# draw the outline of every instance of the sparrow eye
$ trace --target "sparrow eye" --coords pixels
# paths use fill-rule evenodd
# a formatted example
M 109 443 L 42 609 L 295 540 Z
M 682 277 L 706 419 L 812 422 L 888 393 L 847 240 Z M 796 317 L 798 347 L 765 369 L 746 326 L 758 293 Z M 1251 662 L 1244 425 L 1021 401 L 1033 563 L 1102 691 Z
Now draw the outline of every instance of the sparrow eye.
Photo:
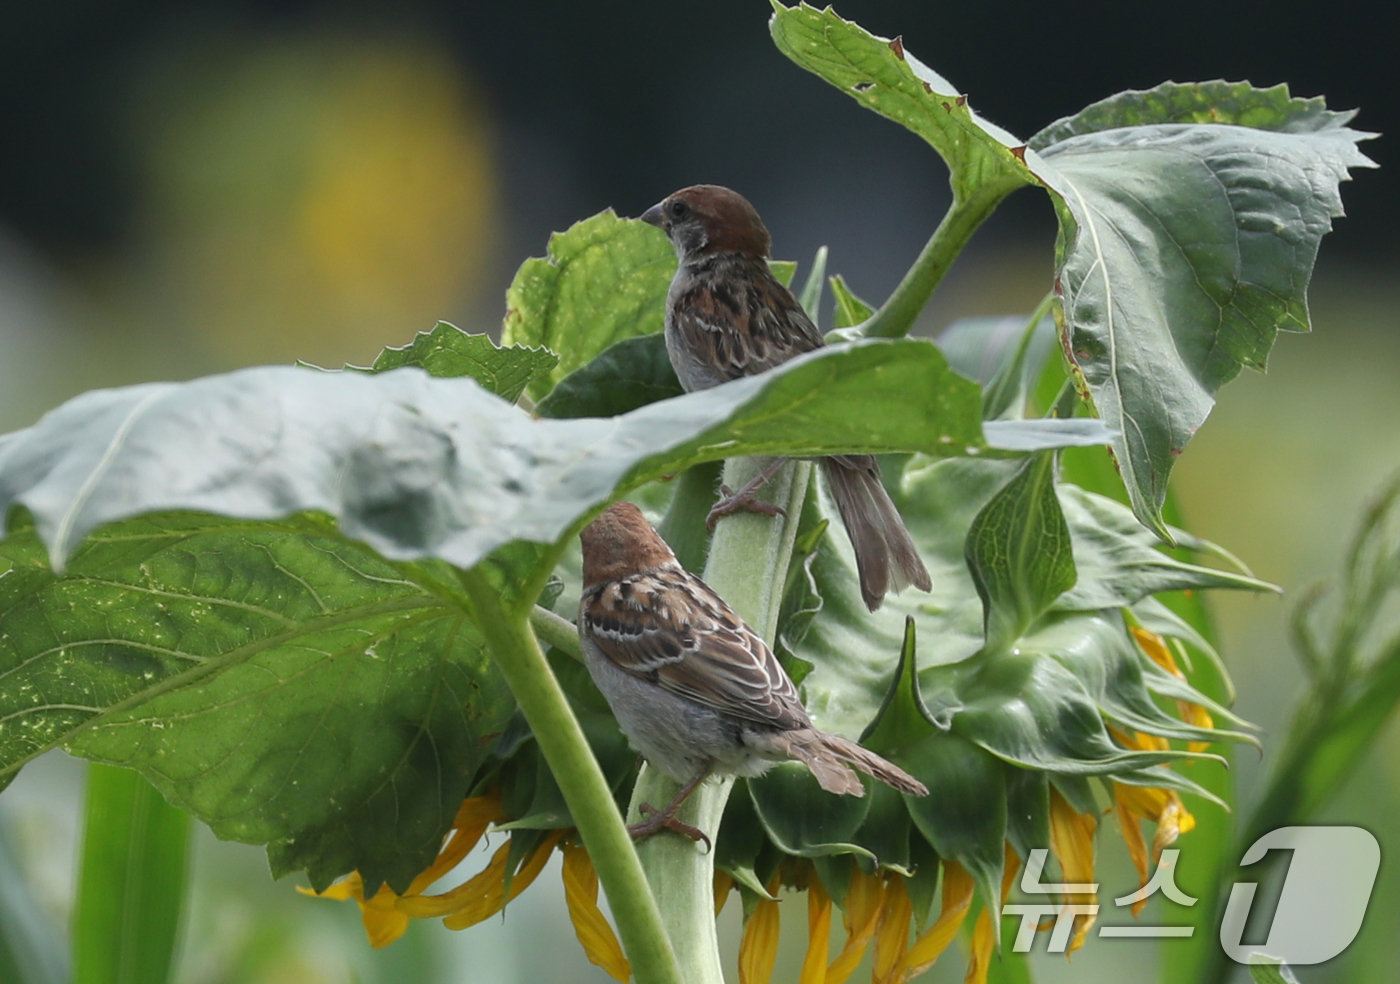
M 686 216 L 690 210 L 688 204 L 681 200 L 673 200 L 668 206 L 667 210 L 673 219 L 680 219 Z

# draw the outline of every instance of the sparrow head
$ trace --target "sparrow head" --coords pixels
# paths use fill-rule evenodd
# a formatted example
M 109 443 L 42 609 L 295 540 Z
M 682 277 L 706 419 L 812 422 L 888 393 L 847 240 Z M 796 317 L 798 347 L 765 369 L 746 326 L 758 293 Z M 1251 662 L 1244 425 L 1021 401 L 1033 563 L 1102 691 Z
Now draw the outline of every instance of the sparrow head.
M 610 506 L 581 532 L 583 563 L 583 582 L 586 587 L 675 563 L 675 555 L 634 504 L 620 500 Z
M 753 206 L 739 194 L 727 188 L 713 185 L 696 185 L 676 192 L 644 212 L 640 219 L 664 230 L 675 247 L 682 262 L 693 257 L 722 253 L 737 253 L 760 258 L 768 257 L 772 239 Z

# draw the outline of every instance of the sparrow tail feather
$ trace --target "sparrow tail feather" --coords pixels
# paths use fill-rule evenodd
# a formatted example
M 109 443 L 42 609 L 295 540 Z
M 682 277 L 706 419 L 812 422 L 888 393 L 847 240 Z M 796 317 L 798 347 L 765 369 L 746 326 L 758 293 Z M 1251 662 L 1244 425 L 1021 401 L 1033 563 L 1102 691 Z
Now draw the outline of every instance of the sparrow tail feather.
M 918 796 L 925 796 L 929 793 L 926 786 L 900 768 L 854 742 L 834 734 L 818 732 L 823 747 L 831 755 L 903 793 Z
M 850 766 L 902 792 L 920 796 L 927 795 L 927 788 L 903 770 L 854 742 L 830 733 L 804 729 L 780 733 L 775 740 L 776 747 L 788 756 L 806 764 L 823 789 L 834 794 L 863 796 L 866 790 Z
M 866 454 L 821 458 L 821 465 L 855 553 L 862 596 L 870 612 L 876 611 L 889 591 L 898 592 L 911 584 L 925 591 L 932 590 L 932 580 L 898 512 L 881 482 L 878 467 L 873 457 Z

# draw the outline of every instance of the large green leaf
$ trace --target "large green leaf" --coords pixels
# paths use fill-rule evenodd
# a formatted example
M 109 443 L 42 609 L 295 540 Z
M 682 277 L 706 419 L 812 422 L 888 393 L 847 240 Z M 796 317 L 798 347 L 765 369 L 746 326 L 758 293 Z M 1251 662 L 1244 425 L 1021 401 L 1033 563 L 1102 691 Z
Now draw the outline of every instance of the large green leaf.
M 964 206 L 975 198 L 992 205 L 1023 184 L 1039 184 L 1049 191 L 1060 219 L 1056 279 L 1064 347 L 1102 419 L 1119 434 L 1113 445 L 1135 512 L 1142 521 L 1166 537 L 1160 514 L 1173 461 L 1209 413 L 1216 390 L 1246 365 L 1262 368 L 1277 330 L 1307 330 L 1306 290 L 1321 237 L 1342 212 L 1338 187 L 1350 168 L 1372 165 L 1355 144 L 1369 135 L 1346 128 L 1351 114 L 1329 112 L 1320 100 L 1291 99 L 1283 86 L 1259 91 L 1243 83 L 1175 84 L 1113 96 L 1022 141 L 977 116 L 953 86 L 907 52 L 899 39 L 879 38 L 826 9 L 775 4 L 771 28 L 778 49 L 856 100 L 924 138 L 947 162 L 956 201 Z
M 528 260 L 522 265 L 507 292 L 507 310 L 501 339 L 508 345 L 544 346 L 560 355 L 560 362 L 547 374 L 533 379 L 526 392 L 537 401 L 565 376 L 593 359 L 607 347 L 626 338 L 659 332 L 663 324 L 665 296 L 676 267 L 675 254 L 661 230 L 636 220 L 619 218 L 609 209 L 550 237 L 547 257 Z
M 1372 165 L 1355 144 L 1369 135 L 1342 126 L 1349 116 L 1325 112 L 1316 101 L 1286 100 L 1286 93 L 1209 82 L 1195 92 L 1181 86 L 1115 97 L 1032 137 L 1026 163 L 1052 194 L 1061 226 L 1057 250 L 1057 284 L 1062 302 L 1064 346 L 1102 419 L 1119 434 L 1112 444 L 1137 517 L 1165 537 L 1161 514 L 1172 464 L 1209 413 L 1217 390 L 1246 366 L 1262 369 L 1278 330 L 1309 330 L 1306 291 L 1321 238 L 1342 210 L 1338 186 L 1352 168 Z M 1206 113 L 1212 124 L 1160 121 L 1198 118 Z
M 985 453 L 975 385 L 951 372 L 933 344 L 908 340 L 867 342 L 811 353 L 765 374 L 662 402 L 610 419 L 536 420 L 467 379 L 436 379 L 412 368 L 371 376 L 266 366 L 182 383 L 150 384 L 83 394 L 0 444 L 0 514 L 18 503 L 28 507 L 57 567 L 85 534 L 103 524 L 147 512 L 181 509 L 259 520 L 313 509 L 336 517 L 341 532 L 396 560 L 436 557 L 467 568 L 511 541 L 554 543 L 584 516 L 620 491 L 703 461 L 743 455 L 915 451 L 941 456 Z M 1016 450 L 1102 441 L 1106 435 L 1047 422 L 1011 422 L 1004 443 Z
M 1025 143 L 976 114 L 955 87 L 904 49 L 901 39 L 883 39 L 838 16 L 829 6 L 821 11 L 804 3 L 790 8 L 774 1 L 770 29 L 777 48 L 799 65 L 819 76 L 870 109 L 907 127 L 928 142 L 947 162 L 954 194 L 960 200 L 975 197 L 998 199 L 1019 187 L 1036 181 L 1024 165 L 1020 151 Z
M 15 565 L 0 581 L 0 681 L 0 772 L 9 772 L 55 743 L 93 760 L 137 768 L 174 803 L 201 818 L 224 838 L 269 845 L 277 873 L 305 867 L 319 886 L 356 867 L 371 885 L 383 878 L 402 888 L 435 854 L 475 771 L 515 705 L 463 615 L 360 546 L 296 526 L 212 521 L 204 517 L 159 515 L 112 525 L 84 541 L 63 578 L 48 570 L 44 550 L 30 530 L 13 534 L 0 547 Z

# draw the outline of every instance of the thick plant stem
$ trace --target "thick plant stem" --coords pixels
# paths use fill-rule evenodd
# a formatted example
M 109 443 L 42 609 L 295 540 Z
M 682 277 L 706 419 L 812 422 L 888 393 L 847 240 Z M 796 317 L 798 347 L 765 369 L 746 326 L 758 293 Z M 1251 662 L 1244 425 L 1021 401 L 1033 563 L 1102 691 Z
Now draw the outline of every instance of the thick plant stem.
M 766 499 L 785 508 L 789 516 L 770 517 L 755 513 L 738 513 L 721 520 L 712 539 L 704 578 L 770 644 L 775 636 L 781 596 L 797 532 L 797 522 L 811 473 L 810 463 L 794 461 L 779 471 L 764 489 Z M 724 984 L 720 961 L 713 912 L 713 856 L 701 845 L 667 832 L 640 841 L 636 848 L 656 897 L 678 960 L 686 970 L 688 984 Z M 733 781 L 728 777 L 708 780 L 686 801 L 678 818 L 705 831 L 713 842 Z M 628 821 L 641 820 L 640 805 L 645 802 L 661 807 L 672 799 L 680 785 L 648 766 L 644 766 L 635 788 Z M 738 489 L 757 474 L 765 459 L 739 459 L 726 464 L 725 484 Z
M 538 605 L 534 605 L 529 615 L 530 625 L 538 641 L 548 646 L 556 648 L 578 661 L 583 662 L 582 649 L 575 624 L 567 619 Z
M 865 337 L 899 338 L 907 335 L 936 288 L 974 232 L 991 214 L 1006 192 L 996 188 L 994 193 L 977 194 L 964 201 L 955 200 L 915 261 L 893 293 L 873 315 L 854 330 L 853 334 Z
M 462 571 L 460 577 L 475 610 L 476 621 L 501 672 L 516 699 L 561 790 L 604 889 L 637 984 L 682 984 L 683 979 L 656 903 L 617 810 L 607 782 L 524 614 L 509 614 L 485 577 L 476 571 Z

